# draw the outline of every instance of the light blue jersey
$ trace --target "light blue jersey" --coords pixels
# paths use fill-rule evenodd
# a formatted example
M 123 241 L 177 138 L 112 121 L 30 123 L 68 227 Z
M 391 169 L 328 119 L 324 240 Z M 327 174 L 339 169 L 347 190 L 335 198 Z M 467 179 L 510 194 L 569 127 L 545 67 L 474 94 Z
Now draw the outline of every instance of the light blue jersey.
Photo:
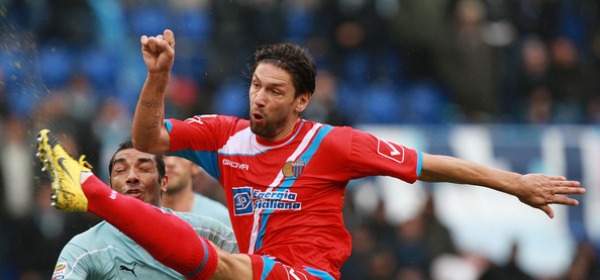
M 64 279 L 180 279 L 185 279 L 182 275 L 158 262 L 143 248 L 106 221 L 102 221 L 88 230 L 73 237 L 63 249 L 59 257 L 52 278 L 57 280 Z M 174 212 L 169 209 L 163 208 L 164 211 L 174 213 L 189 223 L 199 235 L 209 240 L 222 249 L 231 253 L 238 253 L 238 249 L 232 229 L 213 218 L 188 213 Z
M 219 202 L 211 199 L 200 194 L 194 192 L 194 196 L 195 200 L 191 211 L 190 212 L 197 215 L 208 216 L 216 219 L 222 222 L 227 226 L 231 227 L 231 222 L 229 216 L 228 210 L 226 206 Z

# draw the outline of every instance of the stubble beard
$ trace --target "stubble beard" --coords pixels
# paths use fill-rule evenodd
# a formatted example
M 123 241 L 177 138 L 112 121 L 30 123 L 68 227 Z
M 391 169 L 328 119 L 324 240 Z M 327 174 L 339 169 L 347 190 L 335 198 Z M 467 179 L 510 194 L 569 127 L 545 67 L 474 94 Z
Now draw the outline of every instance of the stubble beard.
M 172 188 L 167 187 L 167 189 L 166 193 L 169 194 L 175 194 L 181 192 L 186 187 L 187 183 L 180 180 L 177 185 L 173 186 L 172 187 Z
M 251 119 L 250 124 L 251 131 L 256 135 L 262 138 L 269 139 L 275 138 L 280 130 L 284 129 L 286 121 L 285 118 L 280 118 L 276 121 L 270 121 L 265 119 L 262 126 L 258 124 Z

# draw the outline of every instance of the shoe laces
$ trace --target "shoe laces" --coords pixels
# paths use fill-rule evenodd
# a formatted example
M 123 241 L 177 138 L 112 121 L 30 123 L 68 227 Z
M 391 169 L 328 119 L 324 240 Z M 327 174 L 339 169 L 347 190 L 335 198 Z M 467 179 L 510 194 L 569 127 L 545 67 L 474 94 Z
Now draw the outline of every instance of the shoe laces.
M 85 161 L 85 155 L 81 155 L 78 161 L 79 165 L 90 170 L 93 168 L 91 164 L 89 162 Z

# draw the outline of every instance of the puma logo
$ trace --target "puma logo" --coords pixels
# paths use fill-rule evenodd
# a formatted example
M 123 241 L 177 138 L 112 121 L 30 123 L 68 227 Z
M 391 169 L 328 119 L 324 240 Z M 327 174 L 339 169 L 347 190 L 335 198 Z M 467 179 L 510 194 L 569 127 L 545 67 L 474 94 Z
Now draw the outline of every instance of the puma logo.
M 129 268 L 124 265 L 120 265 L 120 266 L 119 270 L 122 271 L 127 271 L 131 273 L 137 278 L 137 276 L 135 272 L 135 267 L 137 263 L 134 263 L 132 268 Z

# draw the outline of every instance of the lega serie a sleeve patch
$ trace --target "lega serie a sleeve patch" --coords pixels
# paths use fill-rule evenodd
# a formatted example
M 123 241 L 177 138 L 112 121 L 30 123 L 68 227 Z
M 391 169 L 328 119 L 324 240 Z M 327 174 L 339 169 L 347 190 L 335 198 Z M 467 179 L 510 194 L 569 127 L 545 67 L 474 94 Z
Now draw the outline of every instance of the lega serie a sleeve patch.
M 60 280 L 64 279 L 67 273 L 68 269 L 68 263 L 63 261 L 56 263 L 56 265 L 52 276 L 52 280 Z

